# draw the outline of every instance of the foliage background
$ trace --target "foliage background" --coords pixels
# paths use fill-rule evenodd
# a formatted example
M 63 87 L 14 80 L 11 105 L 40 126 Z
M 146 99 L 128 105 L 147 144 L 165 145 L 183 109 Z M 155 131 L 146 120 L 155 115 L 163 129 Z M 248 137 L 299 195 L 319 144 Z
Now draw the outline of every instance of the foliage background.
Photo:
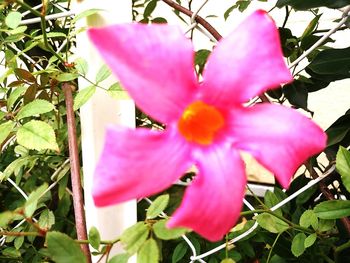
M 74 94 L 74 108 L 76 120 L 78 147 L 80 138 L 79 123 L 79 108 L 100 88 L 117 98 L 121 88 L 118 82 L 107 88 L 100 83 L 111 74 L 107 67 L 102 67 L 93 80 L 88 80 L 92 86 L 81 91 L 77 90 L 77 77 L 85 78 L 89 66 L 83 58 L 72 60 L 74 54 L 75 36 L 80 33 L 74 28 L 75 22 L 97 12 L 93 10 L 71 17 L 33 24 L 23 25 L 21 14 L 29 12 L 26 18 L 33 18 L 61 12 L 59 6 L 70 8 L 70 1 L 44 1 L 44 9 L 33 10 L 41 1 L 1 1 L 0 53 L 2 70 L 0 76 L 0 238 L 0 262 L 88 262 L 78 244 L 90 243 L 92 253 L 101 257 L 101 262 L 125 262 L 130 255 L 139 252 L 138 261 L 143 263 L 154 262 L 188 262 L 192 254 L 185 240 L 179 237 L 185 232 L 199 254 L 211 249 L 224 242 L 210 243 L 185 230 L 168 231 L 163 227 L 166 216 L 161 211 L 170 216 L 180 202 L 184 187 L 176 185 L 158 197 L 152 197 L 153 205 L 144 200 L 139 203 L 137 224 L 112 241 L 100 240 L 98 229 L 91 228 L 87 240 L 77 240 L 73 203 L 68 141 L 68 126 L 72 120 L 67 120 L 67 99 L 63 87 L 67 84 Z M 326 131 L 329 137 L 325 154 L 327 161 L 320 164 L 314 156 L 285 193 L 276 184 L 274 192 L 267 192 L 263 198 L 252 195 L 246 198 L 257 208 L 258 217 L 248 210 L 242 212 L 242 223 L 238 225 L 228 234 L 226 241 L 247 230 L 257 220 L 259 227 L 252 233 L 233 245 L 229 243 L 225 249 L 206 258 L 206 262 L 346 262 L 350 247 L 350 200 L 350 152 L 350 110 L 336 117 Z M 276 103 L 287 104 L 302 111 L 311 117 L 313 113 L 308 104 L 308 99 L 313 93 L 330 88 L 329 84 L 350 77 L 350 47 L 334 48 L 336 44 L 331 36 L 307 56 L 307 62 L 296 68 L 292 68 L 295 78 L 293 83 L 267 93 L 264 98 Z M 328 8 L 339 8 L 350 4 L 347 0 L 324 1 L 318 0 L 301 1 L 297 0 L 269 1 L 276 5 L 274 11 L 281 13 L 284 21 L 279 29 L 284 55 L 290 64 L 301 56 L 318 40 L 329 31 L 321 27 L 323 12 Z M 135 21 L 146 23 L 162 23 L 167 21 L 167 15 L 155 15 L 161 0 L 133 0 L 133 17 Z M 269 209 L 305 185 L 319 173 L 325 172 L 334 162 L 337 169 L 323 181 L 303 193 L 281 208 L 272 213 Z M 219 16 L 228 19 L 254 5 L 254 1 L 232 1 L 232 5 Z M 288 28 L 288 19 L 304 11 L 310 21 L 301 33 Z M 199 49 L 196 53 L 197 70 L 200 75 L 211 49 Z M 144 126 L 161 128 L 163 124 L 155 123 L 139 110 L 136 117 L 138 126 Z M 120 241 L 126 249 L 126 253 L 113 257 L 109 257 L 110 248 Z M 190 18 L 176 9 L 175 14 L 181 23 L 190 25 Z M 190 10 L 196 1 L 178 1 L 174 2 Z M 349 20 L 336 29 L 341 32 L 348 30 Z M 337 99 L 327 101 L 330 105 L 337 105 Z M 215 20 L 215 16 L 206 16 L 207 21 Z M 192 37 L 200 33 L 194 31 L 188 35 Z M 185 178 L 191 178 L 194 174 L 187 174 Z M 30 196 L 25 198 L 20 190 Z

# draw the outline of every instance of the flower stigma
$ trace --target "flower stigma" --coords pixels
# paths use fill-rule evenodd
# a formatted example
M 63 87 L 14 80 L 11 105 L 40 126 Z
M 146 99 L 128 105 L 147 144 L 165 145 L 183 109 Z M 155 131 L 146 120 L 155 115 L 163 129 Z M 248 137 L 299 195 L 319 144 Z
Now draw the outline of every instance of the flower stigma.
M 216 108 L 201 101 L 195 101 L 186 108 L 181 117 L 178 123 L 178 127 L 179 131 L 188 141 L 193 142 L 204 145 L 208 145 L 212 143 L 218 131 L 223 127 L 225 122 L 222 113 Z

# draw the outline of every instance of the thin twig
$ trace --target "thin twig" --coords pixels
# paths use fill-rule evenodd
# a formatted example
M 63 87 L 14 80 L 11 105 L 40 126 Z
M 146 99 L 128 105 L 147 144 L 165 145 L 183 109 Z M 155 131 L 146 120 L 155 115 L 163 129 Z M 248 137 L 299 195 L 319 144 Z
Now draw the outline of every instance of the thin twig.
M 75 219 L 77 234 L 77 238 L 80 240 L 87 240 L 86 219 L 85 221 L 84 203 L 81 184 L 80 173 L 79 155 L 77 142 L 76 129 L 75 125 L 76 125 L 73 107 L 73 103 L 72 88 L 69 83 L 64 83 L 62 88 L 64 92 L 66 104 L 68 134 L 69 150 L 71 169 L 71 177 L 73 196 L 73 203 L 74 207 Z M 91 262 L 90 252 L 88 244 L 81 244 L 81 248 L 83 251 L 88 261 Z
M 196 22 L 204 27 L 217 41 L 221 39 L 222 37 L 216 29 L 208 22 L 205 19 L 198 15 L 197 14 L 194 18 Z M 169 0 L 162 0 L 162 1 L 170 6 L 175 9 L 191 18 L 193 14 L 193 12 L 186 8 L 180 5 L 173 1 Z
M 169 0 L 161 0 L 165 3 L 172 7 L 176 10 L 186 15 L 191 18 L 191 21 L 196 20 L 194 21 L 204 27 L 204 29 L 208 31 L 213 37 L 216 41 L 219 41 L 222 37 L 220 33 L 208 22 L 203 18 L 195 13 L 199 13 L 198 12 L 194 12 L 180 5 L 173 1 Z M 260 98 L 262 102 L 271 102 L 265 94 L 262 94 L 258 96 Z
M 290 10 L 289 10 L 288 6 L 285 6 L 286 13 L 284 21 L 282 25 L 282 28 L 285 28 L 287 22 L 290 14 Z
M 21 232 L 5 231 L 0 231 L 0 236 L 46 236 L 41 233 L 37 232 Z

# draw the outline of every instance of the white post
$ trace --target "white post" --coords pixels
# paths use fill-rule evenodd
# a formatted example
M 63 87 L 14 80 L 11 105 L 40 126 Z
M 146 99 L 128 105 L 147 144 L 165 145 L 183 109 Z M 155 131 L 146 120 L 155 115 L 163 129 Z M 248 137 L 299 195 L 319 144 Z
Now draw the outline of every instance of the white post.
M 103 90 L 97 89 L 95 95 L 80 110 L 81 118 L 83 161 L 84 187 L 85 195 L 85 206 L 88 229 L 93 226 L 97 227 L 103 240 L 111 240 L 116 238 L 121 234 L 123 230 L 136 222 L 137 218 L 136 201 L 132 201 L 124 204 L 112 206 L 104 208 L 96 208 L 93 202 L 91 192 L 93 181 L 93 173 L 101 151 L 104 141 L 105 127 L 109 124 L 115 124 L 135 127 L 135 116 L 134 103 L 130 100 L 117 100 L 113 99 Z M 114 23 L 131 22 L 132 18 L 131 4 L 131 0 L 116 1 L 112 0 L 105 0 L 101 1 L 91 0 L 85 0 L 79 2 L 76 6 L 76 13 L 78 14 L 85 10 L 94 8 L 106 10 L 90 17 L 85 21 L 79 21 L 78 26 L 101 26 Z M 87 77 L 94 81 L 97 72 L 103 63 L 96 51 L 88 39 L 86 33 L 80 33 L 77 37 L 77 56 L 87 60 L 89 67 Z M 92 84 L 81 78 L 79 80 L 79 90 L 91 85 Z M 107 88 L 117 80 L 112 77 L 100 84 Z M 121 246 L 115 246 L 110 255 L 121 253 Z M 128 262 L 135 262 L 134 259 Z M 92 260 L 96 262 L 97 258 Z

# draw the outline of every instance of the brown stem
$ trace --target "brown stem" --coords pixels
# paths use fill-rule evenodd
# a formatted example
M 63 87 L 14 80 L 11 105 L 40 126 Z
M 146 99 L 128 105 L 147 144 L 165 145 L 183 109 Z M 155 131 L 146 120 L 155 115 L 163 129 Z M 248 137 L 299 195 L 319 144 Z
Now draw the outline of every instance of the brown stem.
M 320 190 L 327 200 L 335 200 L 334 196 L 331 192 L 327 185 L 324 181 L 320 181 L 319 184 L 319 188 Z M 349 237 L 350 237 L 350 220 L 348 217 L 344 217 L 340 219 Z M 307 163 L 306 166 L 310 174 L 313 179 L 316 179 L 318 176 L 315 170 L 310 163 Z
M 43 236 L 45 236 L 47 232 L 47 229 L 44 229 L 39 226 L 39 224 L 33 221 L 32 218 L 25 218 L 26 222 L 27 222 L 37 229 L 38 231 L 38 235 Z
M 86 220 L 85 219 L 84 203 L 81 184 L 80 173 L 79 155 L 77 142 L 75 117 L 73 108 L 73 104 L 72 87 L 69 83 L 64 83 L 62 88 L 64 92 L 66 104 L 67 118 L 68 136 L 69 150 L 71 169 L 71 178 L 73 197 L 73 203 L 74 207 L 75 219 L 77 234 L 77 238 L 81 240 L 87 240 Z M 91 262 L 90 250 L 88 244 L 81 244 L 81 248 L 83 251 L 89 263 Z
M 0 236 L 46 236 L 38 232 L 16 232 L 4 231 L 0 231 Z
M 200 16 L 198 15 L 195 17 L 195 21 L 201 25 L 218 41 L 222 38 L 222 37 L 216 29 L 208 22 L 203 18 Z M 163 2 L 167 4 L 173 8 L 186 15 L 190 17 L 192 16 L 193 12 L 190 10 L 182 6 L 171 0 L 162 0 Z

